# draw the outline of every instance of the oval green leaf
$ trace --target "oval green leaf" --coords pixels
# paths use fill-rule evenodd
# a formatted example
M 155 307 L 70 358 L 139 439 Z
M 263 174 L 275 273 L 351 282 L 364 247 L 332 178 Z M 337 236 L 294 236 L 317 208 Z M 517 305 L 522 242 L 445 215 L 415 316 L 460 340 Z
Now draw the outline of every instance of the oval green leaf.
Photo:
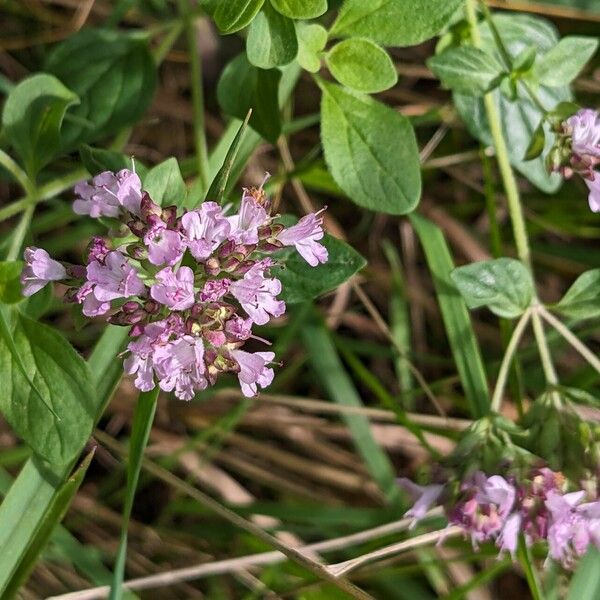
M 493 260 L 476 262 L 456 269 L 451 273 L 451 277 L 470 309 L 486 306 L 498 316 L 511 319 L 519 316 L 530 306 L 534 293 L 534 287 L 530 272 L 520 261 L 508 258 L 501 258 Z
M 405 214 L 411 212 L 418 204 L 421 193 L 421 181 L 418 151 L 414 130 L 408 119 L 385 105 L 369 97 L 346 90 L 337 85 L 319 81 L 323 94 L 321 108 L 321 136 L 327 165 L 335 181 L 355 203 L 369 209 L 390 214 Z
M 61 127 L 67 108 L 79 102 L 78 96 L 52 75 L 40 73 L 23 80 L 12 89 L 7 98 L 2 115 L 2 124 L 6 137 L 20 158 L 28 175 L 33 179 L 41 168 L 52 160 L 61 146 Z
M 145 39 L 120 31 L 86 28 L 56 46 L 48 58 L 46 69 L 81 97 L 81 102 L 71 113 L 74 117 L 63 125 L 63 146 L 67 149 L 73 149 L 83 142 L 87 143 L 116 133 L 123 127 L 133 124 L 141 117 L 152 100 L 156 84 L 156 68 Z
M 393 62 L 385 50 L 370 40 L 363 38 L 353 38 L 337 43 L 326 55 L 326 61 L 329 69 L 337 81 L 348 87 L 361 92 L 374 93 L 388 89 L 396 84 L 398 77 Z
M 464 0 L 368 0 L 346 0 L 331 30 L 332 35 L 341 37 L 360 36 L 366 37 L 384 46 L 410 46 L 415 45 L 436 35 L 448 21 Z
M 216 7 L 213 13 L 214 20 L 221 33 L 230 34 L 240 30 L 247 26 L 254 18 L 262 7 L 264 0 L 229 0 L 225 1 L 215 2 Z
M 11 304 L 19 302 L 24 299 L 21 290 L 20 277 L 24 262 L 20 261 L 0 261 L 0 303 L 7 304 Z
M 91 384 L 92 376 L 86 364 L 65 339 L 51 328 L 19 315 L 13 334 L 14 343 L 27 374 L 47 404 L 58 415 L 58 419 L 49 411 L 16 364 L 13 355 L 4 341 L 0 341 L 0 378 L 3 383 L 3 392 L 0 396 L 0 407 L 5 417 L 17 434 L 39 455 L 51 463 L 64 464 L 74 459 L 91 433 L 95 415 L 94 389 Z
M 271 269 L 273 274 L 281 281 L 282 285 L 281 299 L 290 304 L 304 302 L 315 298 L 334 289 L 346 281 L 366 265 L 366 260 L 350 246 L 344 242 L 326 234 L 321 242 L 327 248 L 329 255 L 327 262 L 312 268 L 294 249 L 286 249 L 280 252 L 279 258 L 281 265 Z
M 575 281 L 560 301 L 555 307 L 560 313 L 570 318 L 581 319 L 594 318 L 600 315 L 600 269 L 592 269 L 581 274 Z
M 161 206 L 166 206 L 175 205 L 180 207 L 185 205 L 187 193 L 187 188 L 183 179 L 178 162 L 173 156 L 150 169 L 143 179 L 143 188 L 150 196 L 154 202 Z
M 246 45 L 247 56 L 250 63 L 262 69 L 268 69 L 287 64 L 296 58 L 298 51 L 298 44 L 294 22 L 276 11 L 267 3 L 250 25 Z
M 327 0 L 270 0 L 273 7 L 281 14 L 293 19 L 313 19 L 325 13 L 328 7 Z
M 321 54 L 327 42 L 328 34 L 325 28 L 317 24 L 298 23 L 296 27 L 298 42 L 298 50 L 297 61 L 302 68 L 310 72 L 315 73 L 319 71 L 321 66 Z

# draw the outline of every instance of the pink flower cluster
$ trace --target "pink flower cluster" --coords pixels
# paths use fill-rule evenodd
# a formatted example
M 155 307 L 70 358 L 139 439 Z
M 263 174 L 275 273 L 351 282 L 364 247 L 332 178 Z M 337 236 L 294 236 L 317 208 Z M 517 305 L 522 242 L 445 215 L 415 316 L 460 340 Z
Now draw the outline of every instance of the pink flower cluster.
M 577 558 L 583 555 L 591 544 L 600 548 L 600 500 L 590 497 L 586 490 L 566 492 L 566 482 L 561 473 L 542 468 L 535 471 L 529 480 L 520 484 L 498 475 L 487 476 L 481 472 L 474 473 L 461 487 L 458 499 L 446 508 L 449 524 L 461 527 L 466 535 L 470 537 L 475 548 L 482 542 L 493 540 L 501 552 L 508 551 L 514 559 L 521 534 L 528 546 L 543 540 L 548 544 L 548 557 L 568 568 L 573 566 Z M 437 502 L 445 489 L 443 485 L 418 486 L 405 478 L 398 482 L 416 501 L 414 506 L 405 514 L 414 518 L 413 525 L 424 516 L 431 506 Z
M 588 201 L 590 208 L 593 212 L 600 212 L 600 173 L 594 169 L 600 162 L 600 115 L 593 109 L 586 108 L 580 110 L 564 122 L 562 126 L 563 134 L 570 143 L 567 152 L 569 157 L 568 164 L 559 169 L 565 177 L 570 178 L 573 173 L 577 173 L 584 179 L 589 191 Z
M 229 217 L 216 202 L 205 202 L 198 208 L 178 215 L 176 206 L 161 208 L 143 191 L 139 176 L 125 169 L 118 173 L 104 172 L 94 177 L 92 184 L 80 183 L 74 188 L 77 195 L 73 208 L 79 214 L 117 218 L 128 226 L 129 238 L 108 241 L 95 237 L 89 246 L 86 266 L 65 265 L 51 258 L 45 250 L 34 248 L 25 249 L 26 265 L 22 274 L 23 293 L 27 296 L 34 294 L 50 281 L 61 281 L 70 287 L 65 299 L 82 305 L 83 314 L 89 317 L 104 316 L 111 323 L 130 327 L 130 340 L 124 362 L 125 372 L 134 376 L 137 389 L 148 391 L 156 385 L 184 400 L 191 400 L 196 392 L 214 384 L 221 373 L 236 372 L 244 395 L 251 397 L 273 380 L 273 352 L 248 352 L 240 348 L 253 337 L 252 325 L 263 325 L 285 313 L 285 303 L 277 297 L 282 288 L 281 282 L 269 272 L 278 259 L 272 254 L 287 246 L 293 246 L 312 267 L 327 261 L 327 250 L 319 241 L 323 236 L 322 219 L 318 213 L 305 216 L 296 225 L 286 228 L 270 216 L 263 188 L 244 189 L 239 212 Z

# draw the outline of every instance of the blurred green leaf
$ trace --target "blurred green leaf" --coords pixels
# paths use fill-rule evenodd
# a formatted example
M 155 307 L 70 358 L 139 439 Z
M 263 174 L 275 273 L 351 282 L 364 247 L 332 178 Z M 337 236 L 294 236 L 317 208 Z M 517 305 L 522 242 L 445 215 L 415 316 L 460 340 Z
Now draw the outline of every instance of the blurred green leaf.
M 278 100 L 278 87 L 282 72 L 277 69 L 260 69 L 250 64 L 244 54 L 240 54 L 229 63 L 223 71 L 217 87 L 217 98 L 222 109 L 228 114 L 243 120 L 251 108 L 252 114 L 249 125 L 271 143 L 275 143 L 281 131 L 282 126 Z
M 371 0 L 346 0 L 343 4 L 338 16 L 331 29 L 332 35 L 341 37 L 364 36 L 384 46 L 413 46 L 436 35 L 448 22 L 464 0 Z
M 23 80 L 11 90 L 7 98 L 2 115 L 2 124 L 4 133 L 20 158 L 29 177 L 33 179 L 40 169 L 54 158 L 61 145 L 61 137 L 64 139 L 64 132 L 61 136 L 61 127 L 67 108 L 79 102 L 78 96 L 53 76 L 43 73 L 38 73 Z
M 539 157 L 544 150 L 546 139 L 544 127 L 544 122 L 542 121 L 534 131 L 531 138 L 529 145 L 524 156 L 524 160 L 533 160 Z
M 326 29 L 320 25 L 312 23 L 297 23 L 296 28 L 298 43 L 298 51 L 297 60 L 301 67 L 310 72 L 315 73 L 320 70 L 321 62 L 320 56 L 327 42 L 328 34 Z
M 20 302 L 24 299 L 21 290 L 20 276 L 24 265 L 23 261 L 0 261 L 0 303 L 9 304 Z
M 558 311 L 562 314 L 568 317 L 578 319 L 586 319 L 596 317 L 600 315 L 600 269 L 592 269 L 581 274 L 575 281 L 567 291 L 563 297 L 554 307 Z
M 366 260 L 350 246 L 344 242 L 326 234 L 321 242 L 327 248 L 329 255 L 327 262 L 312 268 L 294 249 L 286 249 L 279 253 L 280 266 L 272 268 L 272 272 L 281 282 L 283 287 L 280 297 L 288 303 L 297 303 L 310 300 L 336 288 L 347 280 L 366 265 Z
M 431 272 L 447 335 L 463 388 L 473 417 L 479 418 L 488 414 L 490 403 L 489 390 L 483 361 L 466 305 L 452 281 L 450 274 L 454 269 L 452 258 L 442 232 L 439 227 L 420 215 L 412 214 L 410 218 L 423 247 L 429 268 Z
M 576 36 L 565 36 L 551 49 L 538 60 L 533 71 L 534 76 L 540 83 L 551 87 L 564 86 L 572 82 L 596 52 L 598 45 L 598 40 L 590 37 Z
M 294 22 L 273 9 L 268 1 L 250 25 L 246 42 L 246 51 L 249 62 L 256 67 L 267 69 L 287 64 L 296 58 L 298 51 L 298 44 Z
M 135 170 L 142 180 L 149 170 L 140 161 L 120 153 L 101 148 L 97 148 L 84 144 L 79 149 L 79 154 L 82 162 L 85 167 L 92 176 L 104 171 L 110 171 L 117 172 L 123 169 Z
M 225 2 L 214 2 L 215 9 L 212 13 L 215 22 L 222 34 L 230 34 L 240 30 L 249 25 L 261 8 L 265 0 L 228 0 Z
M 498 106 L 503 133 L 506 139 L 511 163 L 514 167 L 542 191 L 549 193 L 556 191 L 561 185 L 561 178 L 557 173 L 548 174 L 544 160 L 545 156 L 553 145 L 554 135 L 550 133 L 549 125 L 545 124 L 546 142 L 543 154 L 534 160 L 525 160 L 525 156 L 533 135 L 544 115 L 532 101 L 523 87 L 522 81 L 516 80 L 517 100 L 513 101 L 502 93 L 499 89 L 493 90 L 494 100 Z M 545 19 L 522 14 L 495 14 L 493 19 L 502 40 L 511 56 L 516 57 L 525 49 L 531 46 L 535 47 L 539 55 L 548 52 L 558 43 L 558 35 L 553 25 Z M 454 93 L 454 104 L 472 136 L 486 145 L 492 145 L 492 138 L 482 99 L 467 95 Z M 562 101 L 571 100 L 571 91 L 566 87 L 555 87 L 537 86 L 536 93 L 546 110 L 550 110 Z M 501 60 L 492 34 L 488 25 L 483 22 L 480 28 L 484 50 Z M 510 81 L 506 78 L 502 83 Z
M 233 166 L 235 160 L 241 145 L 248 123 L 252 113 L 249 111 L 244 122 L 240 125 L 239 129 L 228 150 L 224 160 L 223 164 L 215 176 L 206 195 L 205 200 L 214 201 L 222 205 L 225 198 L 225 192 L 227 185 Z
M 530 306 L 534 293 L 534 285 L 529 271 L 520 261 L 509 258 L 499 258 L 492 260 L 476 262 L 456 269 L 450 273 L 451 277 L 470 309 L 486 306 L 495 314 L 501 317 L 510 319 L 518 317 Z
M 571 582 L 570 588 L 568 593 L 567 600 L 597 600 L 600 596 L 600 551 L 591 544 L 585 555 L 580 561 Z
M 156 83 L 156 68 L 145 39 L 130 33 L 114 30 L 86 28 L 69 37 L 55 47 L 48 57 L 46 69 L 79 95 L 81 102 L 71 113 L 75 118 L 64 124 L 62 140 L 64 148 L 72 149 L 82 143 L 97 140 L 118 132 L 123 127 L 138 121 L 152 101 Z
M 293 19 L 312 19 L 324 14 L 327 10 L 327 0 L 271 0 L 271 3 L 275 9 L 283 15 Z
M 187 188 L 183 179 L 177 160 L 173 156 L 162 162 L 150 169 L 143 179 L 143 188 L 150 196 L 154 202 L 161 206 L 166 206 L 175 205 L 179 207 L 185 205 L 187 194 Z
M 337 85 L 320 81 L 323 92 L 321 107 L 321 138 L 328 167 L 336 182 L 356 204 L 372 210 L 392 214 L 405 214 L 414 210 L 420 200 L 421 190 L 420 163 L 414 130 L 408 119 L 385 105 L 369 97 L 346 90 Z
M 4 391 L 0 396 L 0 407 L 5 417 L 17 434 L 27 442 L 37 454 L 52 463 L 64 464 L 74 459 L 91 434 L 94 416 L 94 392 L 88 367 L 67 341 L 51 328 L 19 315 L 13 333 L 14 344 L 27 375 L 27 379 L 17 364 L 14 355 L 4 339 L 0 343 L 0 377 L 5 383 Z M 28 379 L 32 381 L 44 400 L 33 390 Z M 47 406 L 51 408 L 57 416 L 50 413 Z
M 325 58 L 330 71 L 339 82 L 348 87 L 361 92 L 373 93 L 382 91 L 394 86 L 398 78 L 393 62 L 385 50 L 370 40 L 362 38 L 351 38 L 340 42 L 330 49 Z
M 497 86 L 503 73 L 503 68 L 495 57 L 480 49 L 470 46 L 462 46 L 448 49 L 443 52 L 428 59 L 427 64 L 445 87 L 459 93 L 476 96 L 482 95 Z

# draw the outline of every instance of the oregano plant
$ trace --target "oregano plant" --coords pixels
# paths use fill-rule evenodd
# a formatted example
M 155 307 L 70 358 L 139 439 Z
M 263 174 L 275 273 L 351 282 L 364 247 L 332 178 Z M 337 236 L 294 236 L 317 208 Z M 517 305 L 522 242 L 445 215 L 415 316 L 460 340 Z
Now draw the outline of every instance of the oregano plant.
M 173 585 L 173 597 L 458 598 L 497 578 L 534 598 L 596 598 L 600 522 L 597 327 L 600 278 L 596 215 L 600 210 L 600 120 L 592 69 L 599 41 L 587 26 L 599 17 L 586 2 L 495 11 L 485 0 L 178 0 L 174 2 L 83 3 L 62 32 L 7 39 L 0 83 L 2 110 L 0 137 L 0 409 L 7 450 L 0 450 L 0 597 L 131 598 Z M 53 25 L 65 19 L 58 9 L 11 7 L 10 26 L 25 15 Z M 454 571 L 433 544 L 452 544 Z

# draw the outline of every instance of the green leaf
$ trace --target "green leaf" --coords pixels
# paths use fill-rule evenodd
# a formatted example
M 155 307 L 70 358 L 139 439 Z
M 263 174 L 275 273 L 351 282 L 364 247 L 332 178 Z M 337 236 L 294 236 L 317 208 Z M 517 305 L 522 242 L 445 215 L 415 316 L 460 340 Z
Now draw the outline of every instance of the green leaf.
M 221 1 L 216 3 L 216 8 L 213 13 L 213 17 L 218 28 L 224 34 L 230 34 L 240 30 L 249 25 L 261 8 L 265 0 L 228 0 L 225 2 Z
M 264 69 L 268 69 L 287 64 L 295 59 L 298 51 L 298 44 L 294 22 L 273 9 L 268 1 L 251 24 L 249 28 L 246 44 L 246 51 L 249 62 L 255 66 Z
M 557 173 L 548 173 L 545 164 L 545 157 L 552 147 L 554 135 L 546 135 L 546 143 L 543 154 L 534 160 L 525 160 L 525 156 L 535 130 L 544 116 L 531 100 L 517 79 L 517 100 L 513 102 L 497 89 L 491 92 L 498 107 L 502 128 L 507 144 L 511 164 L 530 181 L 544 192 L 552 193 L 560 187 L 562 179 Z M 537 49 L 538 55 L 546 53 L 557 44 L 558 38 L 555 27 L 546 20 L 526 15 L 504 14 L 495 14 L 494 21 L 503 42 L 511 56 L 517 56 L 526 48 L 532 46 Z M 471 96 L 454 93 L 454 104 L 472 136 L 487 146 L 493 142 L 482 99 Z M 562 101 L 571 100 L 571 91 L 566 87 L 551 88 L 544 86 L 538 86 L 536 93 L 545 108 L 550 109 Z M 493 36 L 488 25 L 483 22 L 480 28 L 484 50 L 500 59 Z M 546 123 L 544 127 L 546 134 L 550 134 L 550 128 Z
M 20 276 L 24 263 L 21 261 L 0 261 L 0 303 L 11 304 L 19 302 L 23 300 L 23 296 L 21 290 Z
M 372 210 L 392 214 L 407 214 L 417 206 L 421 193 L 420 163 L 414 131 L 408 119 L 385 105 L 369 97 L 348 91 L 334 84 L 319 81 L 323 94 L 321 108 L 321 138 L 328 167 L 336 182 L 356 204 Z
M 350 246 L 344 242 L 326 234 L 321 241 L 328 251 L 329 257 L 327 262 L 312 268 L 293 248 L 283 250 L 280 254 L 281 265 L 272 269 L 274 276 L 281 280 L 282 286 L 281 298 L 290 304 L 302 302 L 315 298 L 335 288 L 346 281 L 366 265 L 366 260 Z
M 541 84 L 553 87 L 565 86 L 572 82 L 596 52 L 598 45 L 598 40 L 590 37 L 574 36 L 568 36 L 563 38 L 551 49 L 538 60 L 534 69 L 534 76 Z
M 539 157 L 542 153 L 544 149 L 545 145 L 545 137 L 544 123 L 542 120 L 533 133 L 528 147 L 527 148 L 524 158 L 524 160 L 533 160 Z
M 16 596 L 35 566 L 39 552 L 47 543 L 55 529 L 55 525 L 62 520 L 71 502 L 82 483 L 95 451 L 93 449 L 84 459 L 81 464 L 69 478 L 58 489 L 54 495 L 46 513 L 46 518 L 29 542 L 28 549 L 11 579 L 10 584 L 3 592 L 3 598 L 9 598 Z
M 79 149 L 79 154 L 82 162 L 85 167 L 92 176 L 104 171 L 110 171 L 117 172 L 123 169 L 135 170 L 142 179 L 147 174 L 148 170 L 141 162 L 129 156 L 106 149 L 97 148 L 84 144 Z
M 235 160 L 239 150 L 249 121 L 251 116 L 251 111 L 249 111 L 244 121 L 241 125 L 226 154 L 223 164 L 214 178 L 206 195 L 205 200 L 211 200 L 223 205 L 225 198 L 225 193 L 230 174 Z
M 338 43 L 326 54 L 326 62 L 332 74 L 339 82 L 348 87 L 362 92 L 373 93 L 379 92 L 394 86 L 398 78 L 393 62 L 385 50 L 370 40 L 362 38 L 352 38 Z
M 484 364 L 466 305 L 454 284 L 450 275 L 454 266 L 447 244 L 439 227 L 423 217 L 413 213 L 410 218 L 423 247 L 429 268 L 431 272 L 447 335 L 460 378 L 473 418 L 484 417 L 489 412 L 490 400 Z
M 19 315 L 13 334 L 14 345 L 27 374 L 25 378 L 5 340 L 0 341 L 0 374 L 5 387 L 0 397 L 0 407 L 5 417 L 17 434 L 27 442 L 35 452 L 51 463 L 64 464 L 74 459 L 90 436 L 94 417 L 94 390 L 90 383 L 91 377 L 86 364 L 66 340 L 51 328 Z M 32 381 L 44 400 L 32 389 L 28 379 Z M 46 405 L 50 406 L 57 416 L 50 414 Z
M 327 42 L 328 34 L 325 28 L 317 24 L 297 23 L 296 28 L 298 43 L 298 51 L 297 60 L 302 68 L 312 73 L 316 73 L 320 70 L 321 62 L 320 56 Z
M 474 309 L 485 306 L 500 317 L 511 319 L 519 317 L 530 305 L 534 294 L 534 287 L 530 272 L 520 261 L 508 258 L 499 258 L 492 260 L 476 262 L 456 269 L 451 273 L 451 277 L 470 309 Z
M 528 46 L 522 50 L 515 58 L 512 65 L 512 71 L 517 74 L 522 75 L 530 71 L 537 57 L 537 50 L 535 46 Z
M 560 301 L 554 308 L 562 314 L 568 317 L 578 319 L 583 319 L 594 318 L 600 315 L 600 269 L 594 269 L 585 272 L 577 278 Z
M 30 178 L 34 178 L 40 169 L 54 158 L 61 144 L 61 127 L 67 108 L 79 102 L 77 95 L 67 88 L 56 78 L 43 72 L 25 79 L 13 88 L 7 97 L 2 116 L 3 131 L 19 156 Z
M 61 465 L 49 465 L 35 456 L 28 460 L 11 487 L 0 507 L 0 597 L 5 597 L 4 591 L 10 586 L 14 574 L 18 572 L 25 556 L 30 560 L 42 551 L 44 546 L 30 543 L 35 538 L 39 529 L 57 523 L 59 516 L 51 510 L 55 499 L 62 485 L 67 480 L 73 464 Z M 93 379 L 93 384 L 98 393 L 95 405 L 95 420 L 99 419 L 122 373 L 122 364 L 115 358 L 127 338 L 127 328 L 108 326 L 103 333 L 88 362 Z M 80 444 L 82 449 L 87 439 Z
M 244 119 L 251 108 L 253 113 L 248 125 L 270 142 L 275 143 L 281 131 L 282 126 L 278 100 L 278 87 L 282 72 L 277 69 L 266 70 L 255 67 L 248 62 L 245 54 L 241 54 L 230 62 L 223 71 L 217 87 L 217 98 L 222 109 L 229 115 Z
M 293 19 L 312 19 L 320 16 L 327 11 L 327 0 L 270 0 L 273 7 L 281 14 Z
M 331 30 L 332 35 L 341 37 L 360 36 L 366 37 L 385 46 L 410 46 L 418 44 L 436 35 L 448 21 L 464 0 L 369 0 L 346 0 Z
M 80 143 L 93 141 L 116 133 L 122 128 L 137 122 L 151 103 L 156 85 L 156 68 L 148 47 L 147 40 L 137 35 L 115 30 L 85 28 L 56 46 L 49 56 L 46 67 L 68 87 L 80 96 L 81 102 L 71 113 L 74 117 L 63 125 L 63 145 L 68 149 L 75 149 Z
M 187 194 L 187 188 L 183 179 L 177 160 L 173 156 L 160 163 L 149 170 L 143 180 L 143 188 L 150 196 L 154 202 L 161 206 L 171 206 L 169 205 L 184 206 Z
M 470 46 L 459 46 L 461 47 L 450 48 L 439 54 L 430 58 L 427 62 L 428 66 L 440 80 L 445 87 L 457 92 L 477 96 L 482 95 L 497 86 L 503 74 L 502 66 L 495 57 L 480 49 Z
M 567 600 L 597 600 L 600 596 L 600 551 L 591 544 L 585 555 L 580 561 L 576 571 L 571 581 L 570 589 L 568 595 Z
M 143 392 L 139 395 L 133 419 L 127 469 L 127 487 L 123 514 L 121 535 L 118 549 L 109 598 L 111 600 L 121 600 L 123 596 L 123 590 L 122 585 L 124 577 L 127 545 L 128 527 L 145 450 L 149 437 L 156 409 L 159 388 L 155 386 L 155 389 L 148 392 Z

